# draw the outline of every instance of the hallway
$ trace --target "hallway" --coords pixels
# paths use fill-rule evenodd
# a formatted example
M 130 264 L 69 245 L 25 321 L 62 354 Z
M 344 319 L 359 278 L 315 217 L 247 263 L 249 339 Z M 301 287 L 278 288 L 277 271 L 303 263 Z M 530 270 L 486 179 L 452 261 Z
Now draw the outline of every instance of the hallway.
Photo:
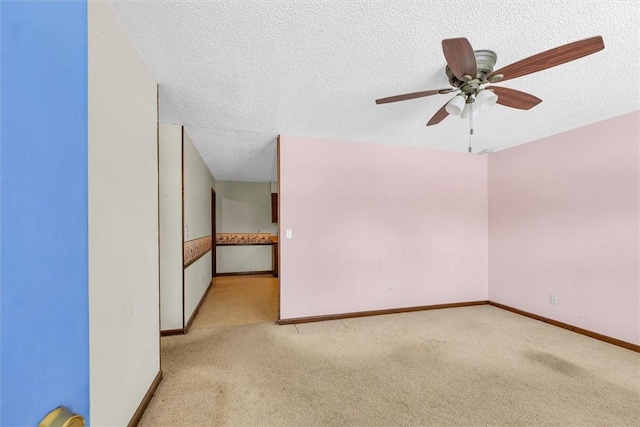
M 205 329 L 224 326 L 232 326 L 271 322 L 275 322 L 278 317 L 278 279 L 268 275 L 257 275 L 253 276 L 224 276 L 214 278 L 214 284 L 206 296 L 202 306 L 194 321 L 191 330 Z

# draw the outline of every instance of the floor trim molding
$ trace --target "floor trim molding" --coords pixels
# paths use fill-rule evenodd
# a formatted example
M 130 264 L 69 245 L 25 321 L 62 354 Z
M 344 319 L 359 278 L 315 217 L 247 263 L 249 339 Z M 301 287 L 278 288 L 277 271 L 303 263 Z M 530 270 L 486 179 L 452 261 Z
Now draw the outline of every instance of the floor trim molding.
M 640 345 L 638 345 L 624 341 L 611 337 L 594 332 L 575 326 L 551 319 L 528 312 L 508 306 L 495 302 L 489 300 L 489 305 L 537 320 L 574 332 L 593 338 L 615 345 L 637 352 L 640 352 Z
M 443 304 L 400 308 L 358 312 L 343 313 L 328 315 L 313 316 L 296 318 L 280 319 L 275 322 L 280 325 L 287 325 L 331 320 L 391 314 L 411 312 L 447 308 L 451 308 L 482 305 L 489 305 L 521 315 L 596 339 L 640 353 L 640 345 L 638 345 L 611 337 L 568 324 L 541 316 L 495 302 L 487 300 L 457 303 Z
M 304 317 L 296 318 L 280 319 L 276 322 L 280 325 L 283 325 L 305 323 L 321 321 L 371 316 L 402 313 L 437 309 L 463 307 L 489 304 L 489 301 L 485 300 L 475 301 L 456 303 L 442 304 L 410 307 L 378 310 L 358 312 L 342 313 L 338 314 Z
M 255 275 L 266 275 L 273 274 L 273 270 L 268 270 L 264 271 L 256 271 L 236 272 L 232 272 L 216 273 L 216 277 L 230 276 L 234 276 Z
M 156 376 L 150 386 L 148 390 L 127 426 L 128 427 L 136 427 L 140 421 L 152 398 L 160 383 L 162 379 L 162 370 L 159 370 Z
M 160 336 L 167 336 L 180 335 L 185 334 L 185 330 L 182 328 L 178 328 L 180 329 L 175 329 L 161 330 L 160 332 Z
M 184 328 L 184 334 L 188 333 L 188 332 L 192 325 L 207 296 L 209 292 L 213 285 L 213 278 L 212 278 L 208 286 L 191 316 Z

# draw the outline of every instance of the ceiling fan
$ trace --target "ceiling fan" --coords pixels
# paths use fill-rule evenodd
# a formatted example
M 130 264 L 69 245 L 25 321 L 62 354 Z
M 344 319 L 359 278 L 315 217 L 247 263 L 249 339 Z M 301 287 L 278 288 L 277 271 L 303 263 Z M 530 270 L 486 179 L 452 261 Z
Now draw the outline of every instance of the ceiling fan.
M 441 41 L 447 65 L 445 71 L 452 88 L 438 89 L 393 96 L 376 100 L 376 104 L 383 104 L 440 94 L 459 92 L 441 108 L 435 114 L 428 122 L 427 126 L 438 124 L 450 114 L 460 115 L 464 118 L 471 118 L 497 103 L 508 107 L 527 110 L 539 104 L 542 100 L 532 95 L 513 89 L 496 86 L 482 86 L 512 79 L 560 65 L 600 51 L 605 47 L 601 36 L 595 36 L 551 49 L 521 60 L 493 72 L 493 70 L 498 56 L 491 50 L 474 50 L 466 38 L 452 38 Z

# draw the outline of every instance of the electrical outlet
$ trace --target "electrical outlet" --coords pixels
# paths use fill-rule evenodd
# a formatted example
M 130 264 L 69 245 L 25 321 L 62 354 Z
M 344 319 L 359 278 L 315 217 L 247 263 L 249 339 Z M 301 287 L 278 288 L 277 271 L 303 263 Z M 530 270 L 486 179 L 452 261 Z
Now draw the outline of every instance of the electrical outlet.
M 550 297 L 550 301 L 552 305 L 556 305 L 558 304 L 557 295 L 551 294 Z

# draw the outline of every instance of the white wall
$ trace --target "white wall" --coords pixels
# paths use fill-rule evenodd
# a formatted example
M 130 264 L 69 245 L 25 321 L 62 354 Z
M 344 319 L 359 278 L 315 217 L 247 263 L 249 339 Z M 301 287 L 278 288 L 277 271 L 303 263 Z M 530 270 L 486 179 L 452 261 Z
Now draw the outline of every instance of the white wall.
M 184 222 L 185 230 L 184 237 L 187 241 L 211 235 L 211 191 L 216 185 L 214 178 L 199 154 L 187 132 L 183 132 L 184 188 Z M 184 291 L 185 309 L 185 322 L 189 320 L 212 278 L 211 254 L 207 254 L 185 270 Z
M 277 224 L 271 222 L 271 201 L 272 183 L 224 181 L 217 181 L 216 185 L 217 199 L 216 213 L 217 233 L 257 233 L 255 232 L 277 234 Z M 234 246 L 226 247 L 222 246 L 217 248 L 217 273 L 252 271 L 264 271 L 272 269 L 271 246 Z
M 182 143 L 182 125 L 160 124 L 159 131 L 160 229 L 160 296 L 161 330 L 183 329 L 182 284 L 183 263 L 182 258 Z
M 119 21 L 110 2 L 88 2 L 88 93 L 89 117 L 88 170 L 89 214 L 88 223 L 89 245 L 90 389 L 91 425 L 96 426 L 122 426 L 127 425 L 159 371 L 158 171 L 157 166 L 157 89 L 155 81 Z
M 212 258 L 211 251 L 185 269 L 185 302 L 185 323 L 189 320 L 193 314 L 198 304 L 202 298 L 208 286 L 212 279 Z

